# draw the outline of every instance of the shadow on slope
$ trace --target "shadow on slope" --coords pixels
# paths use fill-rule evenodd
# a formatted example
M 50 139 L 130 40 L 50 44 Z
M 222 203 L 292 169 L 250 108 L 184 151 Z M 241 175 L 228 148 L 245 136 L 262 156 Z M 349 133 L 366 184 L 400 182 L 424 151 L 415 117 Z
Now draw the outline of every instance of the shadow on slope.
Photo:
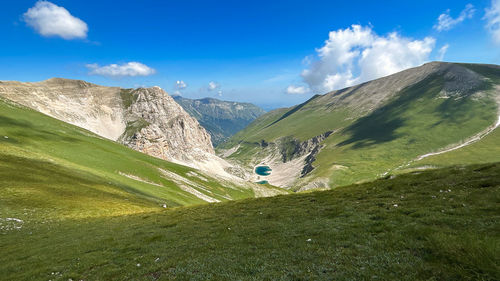
M 344 130 L 343 133 L 349 135 L 348 139 L 340 143 L 339 146 L 354 144 L 353 148 L 361 148 L 388 142 L 395 140 L 407 134 L 397 130 L 408 125 L 409 119 L 422 120 L 414 131 L 419 131 L 425 133 L 425 130 L 432 129 L 442 124 L 451 123 L 459 124 L 471 117 L 471 113 L 474 109 L 474 105 L 467 96 L 485 87 L 484 83 L 472 90 L 466 93 L 453 93 L 456 94 L 445 98 L 438 97 L 442 91 L 445 80 L 441 75 L 435 74 L 430 76 L 418 83 L 402 90 L 396 98 L 385 105 L 366 116 L 361 118 Z M 431 121 L 431 117 L 437 117 L 438 121 Z

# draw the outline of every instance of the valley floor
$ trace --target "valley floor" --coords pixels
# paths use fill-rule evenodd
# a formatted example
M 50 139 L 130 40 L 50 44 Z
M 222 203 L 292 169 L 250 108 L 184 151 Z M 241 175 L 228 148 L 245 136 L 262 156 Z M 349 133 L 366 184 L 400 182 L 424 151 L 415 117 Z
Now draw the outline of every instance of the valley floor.
M 500 203 L 500 164 L 487 164 L 425 171 L 385 178 L 369 183 L 338 188 L 334 190 L 184 207 L 127 215 L 51 220 L 17 221 L 2 213 L 0 235 L 0 280 L 293 280 L 500 280 Z

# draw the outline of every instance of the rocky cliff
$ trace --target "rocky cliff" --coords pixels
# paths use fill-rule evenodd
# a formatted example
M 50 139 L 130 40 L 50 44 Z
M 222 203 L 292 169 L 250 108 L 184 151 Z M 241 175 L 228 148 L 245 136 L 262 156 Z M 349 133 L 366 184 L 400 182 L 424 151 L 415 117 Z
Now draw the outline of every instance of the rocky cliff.
M 210 137 L 206 130 L 165 92 L 160 87 L 130 89 L 123 89 L 116 87 L 105 87 L 78 80 L 54 78 L 45 81 L 33 83 L 27 83 L 8 81 L 0 82 L 0 96 L 32 108 L 45 114 L 86 129 L 106 138 L 122 143 L 134 149 L 159 158 L 212 172 L 221 175 L 230 176 L 224 170 L 231 166 L 225 161 L 215 156 Z
M 206 160 L 206 153 L 214 154 L 210 136 L 200 124 L 177 104 L 165 91 L 158 87 L 151 88 L 142 88 L 130 90 L 122 90 L 122 96 L 125 100 L 129 98 L 134 101 L 129 105 L 125 104 L 124 116 L 127 123 L 124 133 L 118 139 L 119 141 L 134 149 L 159 158 L 166 159 L 174 159 L 178 161 L 190 163 L 193 160 Z
M 13 81 L 0 81 L 0 95 L 6 98 L 34 109 L 42 113 L 83 128 L 109 139 L 115 140 L 125 131 L 126 123 L 123 117 L 123 110 L 122 101 L 120 95 L 120 89 L 116 87 L 106 87 L 100 86 L 79 80 L 74 80 L 55 78 L 35 83 L 25 83 Z

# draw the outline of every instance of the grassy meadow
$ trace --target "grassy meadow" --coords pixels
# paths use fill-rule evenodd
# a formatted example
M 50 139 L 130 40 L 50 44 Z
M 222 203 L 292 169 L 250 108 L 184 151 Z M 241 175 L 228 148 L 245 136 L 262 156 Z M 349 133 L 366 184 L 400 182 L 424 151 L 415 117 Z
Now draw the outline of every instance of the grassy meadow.
M 0 217 L 22 217 L 25 212 L 48 219 L 62 215 L 69 217 L 84 217 L 101 216 L 103 211 L 108 215 L 121 215 L 162 209 L 164 205 L 168 207 L 202 204 L 206 202 L 193 194 L 181 188 L 178 178 L 172 178 L 161 170 L 174 173 L 183 179 L 182 184 L 214 199 L 224 201 L 256 196 L 252 184 L 238 183 L 211 177 L 193 169 L 165 161 L 143 154 L 79 128 L 52 118 L 35 111 L 4 100 L 0 100 Z
M 388 177 L 373 182 L 343 187 L 332 190 L 235 201 L 188 207 L 182 207 L 116 216 L 104 213 L 100 217 L 68 218 L 62 213 L 60 219 L 47 221 L 37 215 L 21 223 L 9 221 L 13 228 L 0 232 L 0 280 L 347 280 L 499 280 L 500 225 L 499 193 L 500 183 L 500 163 L 487 165 L 461 166 Z
M 431 74 L 421 81 L 401 90 L 379 108 L 366 114 L 343 107 L 334 108 L 324 100 L 329 96 L 315 96 L 306 102 L 291 108 L 272 111 L 259 118 L 244 130 L 237 134 L 220 148 L 240 147 L 229 158 L 250 167 L 271 153 L 268 148 L 263 148 L 260 144 L 264 141 L 268 143 L 277 143 L 292 139 L 296 142 L 306 140 L 329 131 L 335 132 L 322 142 L 323 146 L 312 164 L 315 168 L 308 176 L 297 180 L 291 189 L 298 189 L 303 185 L 315 180 L 328 181 L 330 188 L 373 180 L 410 162 L 419 156 L 463 141 L 496 123 L 499 115 L 497 86 L 500 82 L 500 70 L 486 65 L 460 64 L 468 70 L 473 71 L 485 77 L 474 90 L 476 94 L 472 95 L 452 93 L 446 99 L 441 96 L 449 80 L 441 73 Z M 493 145 L 491 154 L 481 160 L 473 153 L 463 154 L 450 164 L 443 163 L 439 167 L 455 164 L 487 163 L 500 161 L 500 154 L 496 152 L 497 145 Z

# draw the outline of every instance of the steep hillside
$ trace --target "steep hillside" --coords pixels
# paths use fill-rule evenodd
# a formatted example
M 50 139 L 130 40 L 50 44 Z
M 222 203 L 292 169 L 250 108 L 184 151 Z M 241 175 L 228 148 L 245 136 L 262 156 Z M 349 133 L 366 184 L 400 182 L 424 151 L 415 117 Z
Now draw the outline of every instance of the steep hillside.
M 155 157 L 204 170 L 216 174 L 230 177 L 226 170 L 232 168 L 229 164 L 215 155 L 213 149 L 210 137 L 196 119 L 192 117 L 187 113 L 164 91 L 158 87 L 133 89 L 122 89 L 115 87 L 105 87 L 78 80 L 55 78 L 35 83 L 25 83 L 10 81 L 0 82 L 0 96 L 24 105 L 68 123 L 84 128 L 106 138 L 120 142 L 130 147 Z
M 172 163 L 140 153 L 83 129 L 63 122 L 17 104 L 0 98 L 0 217 L 17 217 L 27 213 L 41 219 L 49 221 L 55 217 L 89 217 L 107 215 L 119 215 L 156 210 L 167 207 L 225 201 L 250 197 L 277 194 L 278 190 L 233 179 L 229 180 L 212 176 L 191 168 Z
M 264 280 L 500 280 L 499 259 L 500 244 L 499 225 L 500 164 L 484 165 L 441 169 L 391 177 L 360 185 L 343 187 L 330 191 L 314 192 L 199 206 L 150 211 L 146 213 L 117 216 L 105 213 L 93 218 L 67 218 L 64 208 L 15 204 L 0 213 L 0 275 L 3 280 Z M 46 218 L 43 209 L 61 216 L 50 220 Z M 125 208 L 142 203 L 131 199 L 121 205 Z M 77 211 L 87 212 L 86 206 L 73 205 Z M 3 188 L 0 198 L 8 191 Z
M 223 101 L 211 98 L 195 99 L 190 99 L 179 96 L 174 96 L 174 100 L 180 104 L 190 115 L 196 118 L 203 127 L 210 133 L 214 147 L 225 141 L 234 134 L 243 129 L 255 119 L 265 113 L 264 110 L 250 103 L 246 103 Z
M 270 176 L 255 178 L 268 180 L 271 184 L 298 189 L 321 188 L 333 187 L 375 178 L 413 162 L 421 156 L 429 153 L 438 152 L 468 141 L 485 132 L 491 133 L 498 121 L 500 93 L 500 67 L 493 65 L 460 64 L 433 62 L 386 77 L 323 95 L 316 95 L 306 102 L 288 109 L 274 111 L 264 115 L 229 140 L 223 147 L 222 154 L 252 170 L 257 165 L 268 165 L 273 171 Z M 500 161 L 500 155 L 493 155 L 489 160 Z M 467 158 L 461 163 L 469 163 Z

